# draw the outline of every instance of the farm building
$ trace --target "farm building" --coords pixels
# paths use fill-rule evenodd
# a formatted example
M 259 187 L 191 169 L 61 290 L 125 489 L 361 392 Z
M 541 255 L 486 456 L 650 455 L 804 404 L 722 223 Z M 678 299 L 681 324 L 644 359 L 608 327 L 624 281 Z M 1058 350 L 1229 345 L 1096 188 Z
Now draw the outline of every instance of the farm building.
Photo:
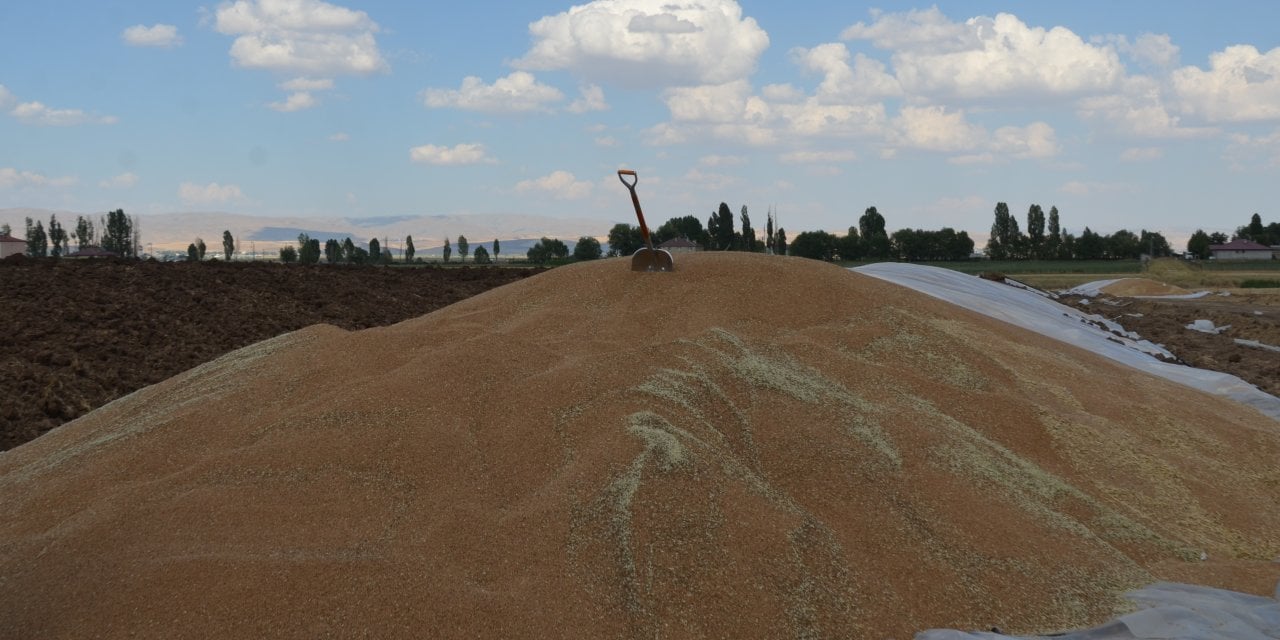
M 1270 260 L 1274 256 L 1270 247 L 1244 239 L 1235 239 L 1228 243 L 1211 245 L 1208 247 L 1214 260 Z
M 13 255 L 23 254 L 26 249 L 26 242 L 7 234 L 0 234 L 0 259 Z
M 682 253 L 699 251 L 700 247 L 695 243 L 685 238 L 677 237 L 666 241 L 660 244 L 657 248 L 666 250 L 671 253 Z

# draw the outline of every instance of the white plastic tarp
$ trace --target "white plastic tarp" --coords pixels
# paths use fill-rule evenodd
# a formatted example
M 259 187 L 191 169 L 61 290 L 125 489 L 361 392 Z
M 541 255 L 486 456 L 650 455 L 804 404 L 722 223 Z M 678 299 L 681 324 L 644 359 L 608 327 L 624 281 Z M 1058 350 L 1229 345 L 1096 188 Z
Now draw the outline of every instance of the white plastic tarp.
M 1274 419 L 1280 420 L 1280 399 L 1264 392 L 1235 376 L 1162 361 L 1151 354 L 1159 354 L 1173 359 L 1166 350 L 1145 340 L 1100 316 L 1087 314 L 1031 292 L 947 269 L 904 263 L 876 263 L 854 268 L 856 272 L 898 284 L 965 308 L 1085 349 L 1151 374 L 1207 392 L 1227 397 L 1251 406 Z
M 1026 640 L 1120 640 L 1154 639 L 1176 640 L 1274 640 L 1280 637 L 1280 585 L 1275 599 L 1208 587 L 1176 583 L 1157 583 L 1129 593 L 1125 596 L 1138 606 L 1138 610 L 1094 628 L 1049 636 L 1008 636 L 992 632 L 966 632 L 955 630 L 935 629 L 917 633 L 914 640 L 985 640 L 1019 638 Z

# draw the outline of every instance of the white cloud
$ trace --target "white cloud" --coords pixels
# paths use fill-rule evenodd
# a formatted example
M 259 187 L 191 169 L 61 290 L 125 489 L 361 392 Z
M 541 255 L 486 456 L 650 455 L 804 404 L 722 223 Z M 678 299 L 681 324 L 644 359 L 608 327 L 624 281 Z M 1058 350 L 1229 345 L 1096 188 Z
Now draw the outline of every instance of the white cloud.
M 325 76 L 342 75 L 366 75 L 386 71 L 389 67 L 379 51 L 374 35 L 380 28 L 364 11 L 356 11 L 318 0 L 238 0 L 220 4 L 216 10 L 214 27 L 219 33 L 236 36 L 230 50 L 233 62 L 241 67 Z
M 239 186 L 230 184 L 226 185 L 221 185 L 215 182 L 204 185 L 198 185 L 193 183 L 185 182 L 180 185 L 178 192 L 179 198 L 188 205 L 198 205 L 219 204 L 231 201 L 245 199 Z
M 290 94 L 285 101 L 268 103 L 267 107 L 280 112 L 294 112 L 312 108 L 320 104 L 311 93 L 304 91 L 299 91 Z
M 1127 55 L 1144 67 L 1152 69 L 1169 69 L 1178 63 L 1180 51 L 1179 47 L 1173 44 L 1169 34 L 1160 34 L 1144 33 L 1131 42 L 1125 35 L 1113 35 L 1100 38 L 1094 38 L 1095 42 L 1107 42 L 1113 44 L 1119 52 Z
M 51 178 L 39 173 L 28 171 L 22 171 L 9 167 L 0 167 L 0 188 L 57 187 L 73 186 L 78 182 L 77 178 L 69 176 Z
M 448 147 L 429 144 L 411 148 L 410 153 L 411 162 L 438 165 L 462 165 L 486 163 L 491 164 L 497 162 L 487 155 L 484 145 L 480 144 L 459 144 L 453 147 Z
M 171 48 L 183 44 L 183 39 L 178 33 L 177 26 L 164 24 L 156 24 L 149 27 L 140 24 L 125 28 L 120 37 L 130 46 L 137 46 Z
M 473 76 L 465 77 L 459 90 L 428 89 L 423 92 L 424 105 L 435 108 L 450 107 L 460 109 L 496 113 L 506 113 L 550 110 L 548 105 L 565 99 L 563 93 L 551 86 L 539 83 L 532 73 L 517 71 L 505 77 L 497 79 L 492 85 L 486 85 L 481 78 Z
M 859 22 L 841 33 L 845 39 L 870 40 L 878 47 L 891 50 L 896 77 L 908 95 L 933 96 L 983 100 L 1004 96 L 1055 96 L 1103 92 L 1115 86 L 1123 76 L 1124 70 L 1113 48 L 1105 46 L 1091 46 L 1065 27 L 1030 27 L 1012 14 L 972 18 L 961 24 L 952 22 L 935 9 L 904 14 L 880 14 L 870 26 Z
M 608 82 L 637 87 L 720 84 L 746 78 L 754 71 L 758 57 L 768 46 L 769 38 L 752 17 L 743 17 L 741 7 L 734 0 L 703 0 L 697 3 L 676 4 L 666 0 L 596 0 L 556 15 L 543 17 L 528 27 L 534 43 L 525 56 L 514 63 L 517 68 L 537 70 L 568 70 L 593 82 Z
M 786 153 L 780 156 L 779 160 L 786 164 L 838 163 L 843 162 L 849 162 L 857 159 L 857 154 L 851 150 L 841 151 L 799 151 Z
M 898 96 L 903 92 L 896 78 L 886 72 L 884 64 L 860 53 L 853 57 L 853 65 L 850 64 L 850 54 L 846 46 L 840 43 L 826 43 L 810 49 L 798 48 L 792 50 L 789 55 L 796 64 L 806 70 L 823 74 L 823 79 L 816 92 L 816 97 L 823 103 L 867 103 L 879 98 Z
M 1129 136 L 1153 138 L 1186 138 L 1214 134 L 1216 129 L 1184 126 L 1180 117 L 1172 114 L 1166 106 L 1161 83 L 1155 79 L 1147 76 L 1131 76 L 1124 81 L 1120 91 L 1114 94 L 1084 98 L 1077 103 L 1077 113 L 1081 118 L 1098 120 L 1108 124 L 1117 132 Z
M 580 88 L 580 97 L 569 105 L 568 110 L 574 113 L 583 113 L 591 111 L 601 111 L 608 110 L 609 106 L 604 97 L 603 89 L 597 85 L 592 84 Z
M 516 184 L 516 190 L 520 192 L 545 192 L 558 199 L 570 200 L 583 198 L 589 195 L 593 187 L 592 183 L 578 180 L 572 173 L 561 170 L 557 170 L 550 174 L 539 178 L 521 181 Z
M 806 97 L 804 92 L 788 83 L 782 84 L 773 84 L 765 85 L 761 90 L 761 96 L 766 100 L 770 102 L 793 103 L 802 101 Z
M 1163 149 L 1156 147 L 1132 147 L 1124 150 L 1119 156 L 1120 160 L 1127 162 L 1142 162 L 1160 159 L 1163 155 Z
M 42 103 L 33 101 L 19 104 L 10 111 L 10 115 L 14 117 L 24 124 L 43 126 L 71 126 L 83 124 L 115 124 L 119 120 L 113 116 L 99 116 L 87 113 L 79 109 L 54 109 L 47 106 Z
M 1060 192 L 1072 195 L 1085 196 L 1110 193 L 1127 192 L 1131 193 L 1138 191 L 1132 184 L 1113 182 L 1070 181 L 1058 188 Z
M 11 105 L 17 102 L 17 98 L 3 85 L 0 85 L 0 109 L 7 108 Z
M 334 83 L 332 79 L 324 78 L 316 78 L 298 77 L 282 83 L 278 85 L 283 91 L 304 92 L 330 90 L 334 88 Z
M 608 148 L 616 147 L 620 144 L 613 136 L 602 136 L 594 138 L 594 143 L 598 146 Z
M 750 97 L 750 85 L 745 79 L 723 84 L 671 88 L 664 92 L 664 99 L 674 121 L 730 123 L 740 121 L 746 117 L 747 104 Z
M 905 147 L 935 151 L 952 152 L 968 150 L 978 147 L 986 136 L 982 128 L 967 122 L 962 111 L 948 112 L 945 107 L 938 106 L 922 107 L 907 106 L 902 108 L 898 117 L 894 119 L 894 133 L 891 138 L 892 142 Z
M 683 178 L 686 181 L 697 185 L 698 188 L 708 191 L 721 191 L 740 183 L 741 181 L 738 177 L 725 174 L 710 172 L 712 173 L 705 172 L 695 167 L 686 172 Z
M 698 161 L 700 165 L 713 167 L 718 166 L 737 166 L 745 164 L 749 161 L 745 156 L 731 155 L 708 155 L 700 157 Z
M 1280 119 L 1280 46 L 1263 54 L 1251 45 L 1236 45 L 1210 55 L 1210 68 L 1206 71 L 1192 65 L 1173 71 L 1172 80 L 1174 90 L 1180 101 L 1181 110 L 1200 117 L 1211 123 L 1260 121 Z
M 328 140 L 337 142 L 348 141 L 350 138 L 349 134 L 342 132 L 337 132 L 328 136 Z
M 1019 159 L 1041 159 L 1058 155 L 1060 150 L 1054 129 L 1045 122 L 1036 122 L 1024 127 L 1008 126 L 997 129 L 988 144 L 994 153 Z
M 133 187 L 137 183 L 139 179 L 137 175 L 130 172 L 127 172 L 108 179 L 100 181 L 97 185 L 102 188 L 128 188 Z
M 1238 133 L 1230 136 L 1230 142 L 1224 152 L 1224 157 L 1229 163 L 1231 168 L 1236 171 L 1245 171 L 1263 169 L 1269 169 L 1280 166 L 1280 127 L 1268 134 L 1256 136 Z

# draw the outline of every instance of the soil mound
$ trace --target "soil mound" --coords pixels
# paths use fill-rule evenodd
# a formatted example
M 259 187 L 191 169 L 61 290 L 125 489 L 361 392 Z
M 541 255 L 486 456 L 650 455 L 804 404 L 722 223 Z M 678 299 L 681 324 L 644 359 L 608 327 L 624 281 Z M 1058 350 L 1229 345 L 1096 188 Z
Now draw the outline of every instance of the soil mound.
M 1145 278 L 1122 278 L 1100 289 L 1109 295 L 1121 297 L 1180 295 L 1190 293 L 1187 289 Z
M 0 637 L 300 637 L 363 635 L 378 637 L 904 637 L 930 627 L 1047 631 L 1099 622 L 1114 615 L 1122 591 L 1164 578 L 1269 594 L 1280 570 L 1280 430 L 1254 410 L 1161 380 L 891 284 L 815 261 L 744 254 L 683 255 L 674 274 L 634 274 L 621 259 L 562 267 L 393 326 L 349 332 L 322 324 L 261 342 L 129 395 L 0 456 Z

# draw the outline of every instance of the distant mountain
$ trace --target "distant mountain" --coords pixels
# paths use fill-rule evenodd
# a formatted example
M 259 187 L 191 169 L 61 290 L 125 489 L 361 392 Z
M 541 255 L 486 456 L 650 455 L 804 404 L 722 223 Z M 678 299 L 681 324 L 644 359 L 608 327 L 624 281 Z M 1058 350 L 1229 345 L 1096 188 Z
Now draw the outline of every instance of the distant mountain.
M 398 255 L 406 236 L 413 235 L 417 254 L 424 257 L 439 254 L 446 237 L 455 248 L 458 235 L 465 235 L 473 248 L 483 245 L 489 250 L 495 237 L 500 243 L 501 255 L 512 256 L 523 253 L 542 236 L 559 238 L 571 247 L 579 236 L 605 237 L 613 222 L 581 218 L 548 217 L 523 214 L 457 214 L 389 216 L 357 218 L 281 216 L 259 216 L 222 212 L 179 212 L 136 216 L 141 231 L 141 241 L 148 252 L 185 252 L 187 246 L 197 238 L 203 239 L 211 251 L 220 250 L 223 231 L 229 229 L 243 252 L 274 253 L 280 246 L 296 243 L 299 234 L 304 233 L 323 242 L 329 238 L 342 240 L 349 237 L 360 246 L 366 246 L 371 238 L 383 239 Z M 17 237 L 22 237 L 26 217 L 48 222 L 51 215 L 55 213 L 68 231 L 73 230 L 77 215 L 92 215 L 96 225 L 104 212 L 91 213 L 22 208 L 0 209 L 0 223 L 10 223 Z

